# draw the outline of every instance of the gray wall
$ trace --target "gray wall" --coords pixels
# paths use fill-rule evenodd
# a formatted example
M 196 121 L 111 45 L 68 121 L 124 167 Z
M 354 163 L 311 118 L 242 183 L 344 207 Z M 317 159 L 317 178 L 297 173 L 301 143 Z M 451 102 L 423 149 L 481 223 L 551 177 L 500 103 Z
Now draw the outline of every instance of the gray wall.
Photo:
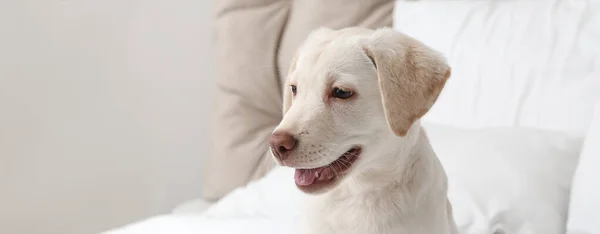
M 209 151 L 207 116 L 210 106 L 214 83 L 211 71 L 210 0 L 0 0 L 0 234 L 49 234 L 92 233 L 155 214 L 168 211 L 179 202 L 199 196 L 202 156 Z

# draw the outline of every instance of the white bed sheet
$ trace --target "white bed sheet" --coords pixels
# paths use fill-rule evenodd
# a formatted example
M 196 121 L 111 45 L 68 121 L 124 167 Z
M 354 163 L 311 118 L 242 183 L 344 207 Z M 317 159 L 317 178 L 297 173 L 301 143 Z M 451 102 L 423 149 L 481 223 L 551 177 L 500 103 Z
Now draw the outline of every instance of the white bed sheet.
M 298 216 L 297 207 L 307 196 L 295 188 L 293 181 L 293 169 L 285 168 L 276 168 L 264 178 L 232 192 L 215 204 L 209 207 L 206 211 L 198 210 L 183 209 L 172 214 L 154 217 L 120 228 L 108 231 L 102 234 L 238 234 L 259 234 L 275 234 L 288 233 L 293 234 L 295 231 L 294 224 Z
M 430 125 L 427 129 L 431 141 L 449 177 L 449 197 L 453 204 L 456 221 L 462 234 L 473 234 L 492 233 L 497 229 L 509 234 L 552 233 L 565 233 L 558 231 L 563 225 L 561 221 L 565 219 L 567 196 L 562 191 L 571 186 L 569 180 L 552 179 L 570 177 L 561 174 L 571 174 L 576 161 L 581 141 L 576 138 L 544 132 L 526 130 L 492 129 L 481 131 L 464 130 L 448 127 Z M 294 233 L 302 204 L 311 197 L 299 191 L 295 186 L 293 180 L 293 169 L 280 167 L 275 169 L 264 178 L 236 190 L 205 210 L 206 204 L 194 202 L 185 207 L 179 207 L 173 214 L 151 218 L 107 233 L 108 234 L 137 234 L 141 233 L 156 234 L 185 234 L 189 233 L 204 234 L 233 233 Z M 535 201 L 518 199 L 523 192 L 533 197 L 539 197 Z M 524 155 L 537 155 L 526 160 Z M 493 180 L 494 187 L 486 185 Z M 469 148 L 470 143 L 479 146 Z M 522 220 L 516 217 L 529 217 Z M 552 183 L 542 182 L 549 179 Z M 543 159 L 545 163 L 536 163 Z M 480 176 L 474 178 L 474 173 Z
M 290 222 L 286 222 L 263 218 L 243 218 L 221 219 L 208 219 L 199 215 L 174 215 L 157 216 L 122 228 L 102 233 L 105 234 L 209 234 L 236 234 L 240 233 L 249 234 L 270 234 L 295 233 L 289 228 L 293 226 Z

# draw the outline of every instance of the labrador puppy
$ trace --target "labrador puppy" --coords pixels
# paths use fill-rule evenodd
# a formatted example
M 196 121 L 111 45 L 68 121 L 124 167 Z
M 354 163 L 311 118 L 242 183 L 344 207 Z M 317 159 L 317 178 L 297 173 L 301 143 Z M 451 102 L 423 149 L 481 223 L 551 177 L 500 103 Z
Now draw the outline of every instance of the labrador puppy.
M 296 54 L 290 67 L 284 90 L 283 118 L 270 137 L 269 141 L 275 160 L 279 165 L 295 168 L 294 184 L 302 191 L 312 195 L 309 204 L 302 205 L 306 210 L 303 214 L 303 234 L 458 234 L 452 213 L 452 208 L 447 196 L 447 177 L 420 124 L 419 120 L 433 105 L 450 75 L 450 68 L 442 55 L 413 38 L 389 28 L 374 30 L 359 28 L 336 30 L 321 28 L 311 33 Z

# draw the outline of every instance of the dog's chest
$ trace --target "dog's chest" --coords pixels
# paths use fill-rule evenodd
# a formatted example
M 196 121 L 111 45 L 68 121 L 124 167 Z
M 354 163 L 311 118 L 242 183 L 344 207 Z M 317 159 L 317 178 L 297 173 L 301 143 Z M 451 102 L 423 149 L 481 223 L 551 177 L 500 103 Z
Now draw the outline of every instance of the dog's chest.
M 309 206 L 305 207 L 304 218 L 305 223 L 302 225 L 308 230 L 302 233 L 304 234 L 413 234 L 450 233 L 448 229 L 448 220 L 445 214 L 445 209 L 438 209 L 444 205 L 438 202 L 427 202 L 415 209 L 415 200 L 404 197 L 385 196 L 379 197 L 375 196 L 373 197 L 353 197 L 341 198 L 327 197 L 313 200 Z
M 304 225 L 309 229 L 305 234 L 371 234 L 397 234 L 408 233 L 406 229 L 407 225 L 402 218 L 402 210 L 390 201 L 384 201 L 380 199 L 350 198 L 341 199 L 337 198 L 328 197 L 321 199 L 315 200 L 307 209 L 304 214 L 305 221 Z

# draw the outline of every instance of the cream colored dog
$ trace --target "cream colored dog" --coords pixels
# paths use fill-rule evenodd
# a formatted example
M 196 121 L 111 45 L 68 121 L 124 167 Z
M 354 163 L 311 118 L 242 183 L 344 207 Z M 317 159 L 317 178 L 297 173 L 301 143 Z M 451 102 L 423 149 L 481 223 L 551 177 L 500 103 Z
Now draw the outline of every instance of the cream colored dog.
M 270 141 L 272 151 L 276 160 L 280 165 L 295 168 L 295 183 L 300 190 L 315 195 L 311 204 L 306 204 L 305 223 L 306 233 L 313 234 L 453 234 L 458 233 L 453 219 L 451 205 L 447 198 L 447 177 L 418 121 L 433 105 L 450 75 L 450 69 L 442 55 L 414 39 L 391 29 L 372 30 L 357 28 L 349 28 L 341 30 L 320 29 L 313 32 L 299 50 L 291 65 L 284 92 L 284 117 L 271 136 Z

